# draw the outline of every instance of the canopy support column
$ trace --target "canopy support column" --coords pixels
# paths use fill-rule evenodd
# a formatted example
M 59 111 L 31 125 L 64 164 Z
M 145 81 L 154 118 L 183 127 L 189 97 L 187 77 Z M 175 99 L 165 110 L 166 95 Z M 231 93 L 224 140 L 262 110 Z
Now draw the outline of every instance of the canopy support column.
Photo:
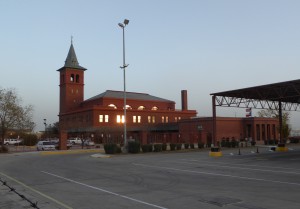
M 212 142 L 215 147 L 216 144 L 216 131 L 217 133 L 216 126 L 216 100 L 214 94 L 212 97 L 212 116 L 213 114 L 212 123 Z

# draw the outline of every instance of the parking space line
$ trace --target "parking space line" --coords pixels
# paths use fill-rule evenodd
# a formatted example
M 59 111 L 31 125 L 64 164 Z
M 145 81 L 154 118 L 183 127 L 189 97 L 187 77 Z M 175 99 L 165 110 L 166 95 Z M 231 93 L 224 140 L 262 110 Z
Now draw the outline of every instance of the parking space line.
M 258 167 L 267 168 L 280 169 L 291 170 L 295 170 L 300 171 L 300 169 L 292 168 L 285 167 L 271 166 L 254 165 L 248 164 L 235 163 L 231 164 L 219 162 L 214 162 L 210 164 L 212 164 L 230 165 L 237 165 L 247 167 Z M 203 162 L 206 163 L 207 163 L 207 161 L 193 160 L 183 159 L 181 160 L 187 161 L 198 162 L 202 164 Z
M 261 171 L 265 172 L 280 173 L 291 174 L 300 175 L 300 173 L 296 172 L 286 171 L 270 170 L 254 168 L 238 167 L 233 166 L 219 165 L 215 165 L 211 164 L 201 163 L 201 166 L 216 167 L 216 166 L 218 167 L 227 168 L 231 168 L 243 170 Z M 199 165 L 200 164 L 188 162 L 169 161 L 165 161 L 168 162 L 176 163 L 183 164 Z
M 149 203 L 133 198 L 123 195 L 113 192 L 103 189 L 96 187 L 83 183 L 67 178 L 51 173 L 45 171 L 41 171 L 42 173 L 56 177 L 73 183 L 78 184 L 82 186 L 83 186 L 96 190 L 100 191 L 113 195 L 130 200 L 146 205 L 151 206 L 157 208 L 164 209 L 168 209 L 164 207 L 163 207 L 153 204 Z
M 30 190 L 50 200 L 63 207 L 64 208 L 68 209 L 72 209 L 72 207 L 68 206 L 65 204 L 45 194 L 25 184 L 16 179 L 1 172 L 0 171 L 0 175 L 4 176 L 9 179 L 13 181 Z
M 300 183 L 291 182 L 279 181 L 270 180 L 264 179 L 247 177 L 239 176 L 224 174 L 209 172 L 194 171 L 192 170 L 180 169 L 169 167 L 154 166 L 143 164 L 133 163 L 133 165 L 145 167 L 152 168 L 160 169 L 165 170 L 170 170 L 182 172 L 200 174 L 204 175 L 219 176 L 233 178 L 258 181 L 269 182 L 273 183 L 286 184 L 291 185 L 300 186 Z

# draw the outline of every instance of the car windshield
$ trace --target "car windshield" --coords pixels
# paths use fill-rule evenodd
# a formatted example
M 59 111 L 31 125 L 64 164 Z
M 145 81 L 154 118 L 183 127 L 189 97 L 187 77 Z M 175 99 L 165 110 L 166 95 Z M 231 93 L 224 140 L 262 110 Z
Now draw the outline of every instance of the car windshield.
M 50 142 L 43 142 L 43 145 L 52 145 L 52 143 Z

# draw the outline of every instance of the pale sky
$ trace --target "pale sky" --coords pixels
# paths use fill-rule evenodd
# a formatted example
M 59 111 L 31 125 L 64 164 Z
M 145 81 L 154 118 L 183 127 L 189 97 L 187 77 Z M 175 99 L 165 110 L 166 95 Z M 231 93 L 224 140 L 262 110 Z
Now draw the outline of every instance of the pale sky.
M 300 59 L 300 1 L 296 0 L 130 0 L 53 0 L 49 1 L 33 0 L 0 0 L 0 59 L 1 65 L 0 88 L 15 88 L 25 105 L 30 104 L 34 105 L 34 120 L 37 125 L 36 131 L 44 130 L 43 119 L 52 124 L 58 120 L 59 102 L 59 74 L 56 70 L 62 67 L 67 56 L 72 36 L 76 54 L 80 65 L 88 69 L 85 73 L 85 100 L 107 90 L 123 90 L 123 74 L 120 68 L 122 64 L 122 31 L 118 24 L 126 18 L 131 20 L 125 29 L 126 43 L 126 61 L 129 65 L 126 72 L 127 91 L 146 93 L 159 97 L 175 101 L 177 110 L 181 108 L 181 90 L 186 89 L 188 93 L 188 101 L 189 109 L 198 110 L 198 116 L 212 116 L 212 110 L 210 93 L 299 79 Z M 245 117 L 245 109 L 220 108 L 217 109 L 217 116 Z M 300 114 L 293 112 L 291 118 L 292 128 L 300 128 Z

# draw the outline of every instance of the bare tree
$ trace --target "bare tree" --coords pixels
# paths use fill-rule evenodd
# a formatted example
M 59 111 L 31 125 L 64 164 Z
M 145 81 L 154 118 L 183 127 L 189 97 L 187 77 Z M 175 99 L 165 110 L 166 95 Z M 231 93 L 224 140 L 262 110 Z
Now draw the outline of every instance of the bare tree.
M 19 97 L 14 89 L 1 89 L 0 87 L 0 124 L 1 142 L 1 146 L 3 146 L 4 142 L 4 138 L 6 135 L 7 131 L 12 130 L 22 130 L 31 131 L 35 128 L 35 124 L 32 120 L 32 113 L 33 109 L 32 105 L 24 106 L 21 105 L 21 98 Z

